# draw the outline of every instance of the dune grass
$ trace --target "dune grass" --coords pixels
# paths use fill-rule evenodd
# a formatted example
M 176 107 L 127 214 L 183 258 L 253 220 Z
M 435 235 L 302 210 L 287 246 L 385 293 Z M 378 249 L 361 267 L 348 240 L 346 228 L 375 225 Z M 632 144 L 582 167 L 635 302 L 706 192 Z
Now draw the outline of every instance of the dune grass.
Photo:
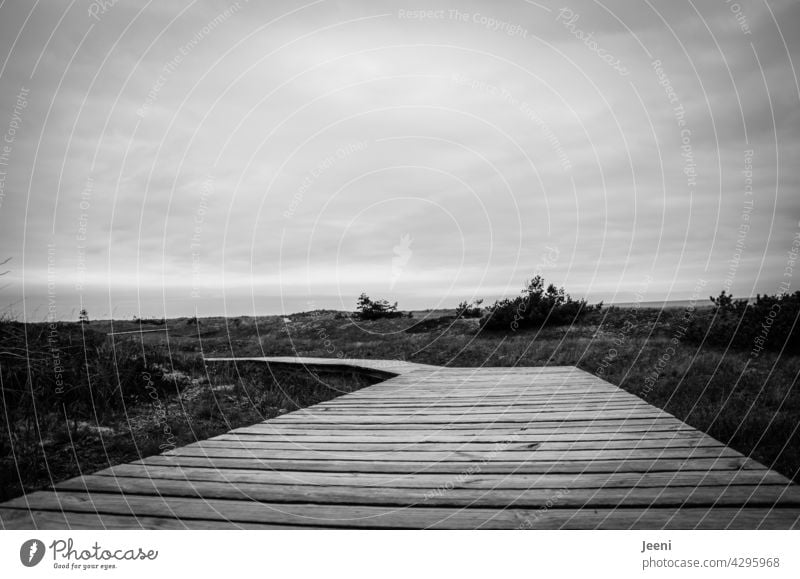
M 363 375 L 321 377 L 287 370 L 270 372 L 264 364 L 212 364 L 207 369 L 201 357 L 193 352 L 180 351 L 153 340 L 135 341 L 129 337 L 108 337 L 98 328 L 82 328 L 77 324 L 59 324 L 57 340 L 46 325 L 24 325 L 0 322 L 0 376 L 2 383 L 0 446 L 0 501 L 51 485 L 62 480 L 159 453 L 321 402 L 376 382 Z

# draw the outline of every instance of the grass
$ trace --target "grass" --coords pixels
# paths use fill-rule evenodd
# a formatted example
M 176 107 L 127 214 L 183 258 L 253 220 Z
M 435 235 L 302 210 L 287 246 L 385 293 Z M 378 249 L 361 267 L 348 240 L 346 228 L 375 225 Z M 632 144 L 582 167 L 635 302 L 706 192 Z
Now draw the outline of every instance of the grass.
M 57 346 L 69 383 L 62 394 L 55 395 L 50 333 L 44 324 L 23 326 L 0 321 L 0 365 L 3 394 L 3 415 L 0 499 L 7 499 L 66 478 L 163 451 L 319 402 L 373 383 L 364 376 L 321 377 L 290 371 L 272 373 L 261 363 L 203 365 L 201 356 L 286 355 L 394 359 L 449 366 L 505 366 L 574 365 L 596 374 L 789 477 L 800 481 L 800 438 L 798 430 L 800 356 L 765 352 L 755 360 L 743 352 L 689 342 L 682 334 L 685 310 L 609 309 L 589 312 L 578 325 L 503 333 L 480 331 L 477 319 L 456 319 L 453 311 L 414 312 L 413 317 L 357 321 L 340 312 L 316 311 L 284 317 L 179 319 L 147 325 L 120 321 L 59 325 Z M 118 334 L 139 329 L 163 328 L 165 332 Z
M 82 328 L 77 324 L 62 324 L 58 329 L 59 341 L 53 340 L 49 328 L 5 322 L 0 323 L 0 377 L 2 381 L 2 430 L 0 434 L 0 501 L 51 485 L 62 480 L 159 453 L 317 403 L 374 383 L 374 379 L 362 375 L 322 377 L 289 371 L 270 372 L 265 365 L 254 363 L 216 363 L 207 367 L 196 353 L 177 350 L 148 335 L 144 342 L 102 334 L 102 327 Z

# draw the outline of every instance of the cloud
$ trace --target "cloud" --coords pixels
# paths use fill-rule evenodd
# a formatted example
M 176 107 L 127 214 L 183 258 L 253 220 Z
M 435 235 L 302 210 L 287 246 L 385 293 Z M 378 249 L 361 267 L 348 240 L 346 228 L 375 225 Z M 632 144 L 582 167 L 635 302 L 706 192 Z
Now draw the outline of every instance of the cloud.
M 363 289 L 411 308 L 514 293 L 533 273 L 547 248 L 558 247 L 559 258 L 545 274 L 575 295 L 628 302 L 643 276 L 654 275 L 647 292 L 653 299 L 690 297 L 698 277 L 708 279 L 710 293 L 724 282 L 747 202 L 754 202 L 745 247 L 731 290 L 740 295 L 777 291 L 787 247 L 798 228 L 798 82 L 792 64 L 798 60 L 797 4 L 790 2 L 688 5 L 665 1 L 633 6 L 626 2 L 571 2 L 571 21 L 556 6 L 482 1 L 446 3 L 427 16 L 389 2 L 257 3 L 241 2 L 201 1 L 187 7 L 115 4 L 93 19 L 83 6 L 52 3 L 0 7 L 0 36 L 6 61 L 0 89 L 0 134 L 9 129 L 17 93 L 23 87 L 31 91 L 4 170 L 0 203 L 0 241 L 14 268 L 0 297 L 34 311 L 46 298 L 48 276 L 57 275 L 64 316 L 82 300 L 120 316 L 144 308 L 155 315 L 212 314 L 255 307 L 270 311 L 302 306 L 309 295 L 317 306 L 349 307 Z M 395 246 L 406 235 L 414 240 L 401 271 L 393 263 Z M 745 164 L 752 173 L 753 196 L 745 194 Z M 56 247 L 56 267 L 48 269 L 48 244 Z

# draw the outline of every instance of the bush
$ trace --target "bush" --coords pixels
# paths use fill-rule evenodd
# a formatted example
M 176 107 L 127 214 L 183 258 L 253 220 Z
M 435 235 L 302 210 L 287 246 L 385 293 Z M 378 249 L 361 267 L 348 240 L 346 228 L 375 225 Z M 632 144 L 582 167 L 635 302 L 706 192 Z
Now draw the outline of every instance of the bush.
M 561 288 L 557 288 L 552 284 L 544 288 L 544 279 L 537 274 L 528 284 L 518 297 L 500 300 L 488 308 L 488 314 L 481 319 L 481 327 L 490 330 L 510 330 L 515 331 L 520 328 L 539 328 L 550 325 L 562 325 L 578 321 L 589 309 L 585 300 L 574 300 Z
M 749 303 L 744 299 L 736 300 L 723 290 L 717 298 L 709 297 L 714 306 L 711 310 L 696 315 L 688 326 L 686 336 L 693 342 L 751 351 L 755 357 L 763 350 L 779 351 L 783 349 L 792 354 L 800 352 L 800 291 L 790 294 L 756 296 L 755 302 Z
M 140 318 L 134 315 L 132 321 L 135 323 L 144 324 L 157 325 L 161 326 L 166 325 L 166 320 L 163 318 Z
M 482 308 L 480 307 L 483 302 L 483 299 L 479 299 L 472 302 L 463 301 L 456 307 L 456 319 L 461 318 L 480 318 L 483 312 Z
M 366 320 L 373 320 L 383 318 L 388 318 L 401 317 L 403 314 L 397 311 L 397 302 L 390 304 L 385 300 L 372 301 L 364 292 L 358 299 L 356 315 L 361 319 Z

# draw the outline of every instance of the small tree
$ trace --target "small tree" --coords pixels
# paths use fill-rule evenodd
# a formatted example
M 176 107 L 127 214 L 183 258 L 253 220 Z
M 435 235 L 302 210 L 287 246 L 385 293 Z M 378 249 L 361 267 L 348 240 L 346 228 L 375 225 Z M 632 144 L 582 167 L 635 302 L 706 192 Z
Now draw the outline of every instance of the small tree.
M 515 331 L 521 328 L 540 328 L 547 325 L 562 325 L 577 322 L 588 310 L 588 305 L 585 300 L 573 300 L 563 289 L 550 284 L 545 288 L 544 279 L 538 275 L 527 283 L 520 296 L 500 300 L 488 308 L 488 314 L 482 318 L 481 323 L 482 328 L 494 330 L 508 330 Z
M 719 313 L 735 312 L 733 313 L 743 314 L 747 307 L 747 300 L 735 300 L 731 294 L 727 294 L 723 289 L 717 298 L 710 296 L 710 300 L 714 305 L 714 310 Z
M 363 292 L 359 298 L 357 303 L 358 317 L 365 320 L 372 320 L 382 318 L 389 318 L 402 316 L 402 313 L 397 311 L 397 302 L 391 304 L 385 300 L 379 300 L 373 301 Z
M 89 319 L 88 313 L 86 309 L 82 308 L 79 313 L 79 322 L 82 324 L 88 324 L 90 320 Z
M 463 301 L 456 307 L 456 318 L 480 318 L 482 314 L 481 304 L 483 303 L 483 299 L 479 299 L 471 302 Z

